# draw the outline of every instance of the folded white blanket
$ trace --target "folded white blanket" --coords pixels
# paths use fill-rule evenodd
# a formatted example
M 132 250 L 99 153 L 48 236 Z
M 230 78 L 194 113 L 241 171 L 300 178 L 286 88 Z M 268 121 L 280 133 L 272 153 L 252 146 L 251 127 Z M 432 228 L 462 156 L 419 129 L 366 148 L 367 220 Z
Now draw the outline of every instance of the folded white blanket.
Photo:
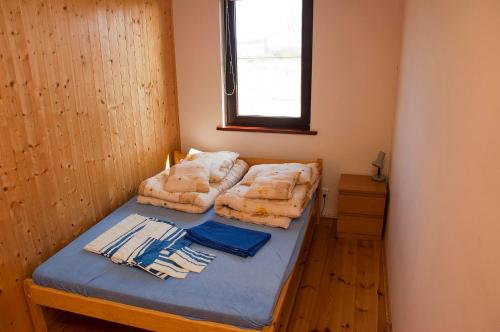
M 158 206 L 166 208 L 180 211 L 190 213 L 203 213 L 211 207 L 214 204 L 209 202 L 203 206 L 193 204 L 189 203 L 178 203 L 162 200 L 157 198 L 138 195 L 137 198 L 137 202 L 141 204 Z
M 243 221 L 251 222 L 270 226 L 288 228 L 289 224 L 293 218 L 299 218 L 307 204 L 319 185 L 320 178 L 317 164 L 307 164 L 306 167 L 310 168 L 311 176 L 308 183 L 296 185 L 292 191 L 292 198 L 283 200 L 269 199 L 257 199 L 245 197 L 250 187 L 250 186 L 242 184 L 245 180 L 246 176 L 240 183 L 219 196 L 215 202 L 215 212 L 220 215 L 227 217 L 239 219 Z M 258 165 L 260 169 L 265 165 Z M 304 174 L 309 172 L 302 172 Z
M 232 209 L 228 207 L 222 206 L 215 206 L 215 212 L 219 215 L 228 218 L 237 219 L 241 221 L 253 223 L 273 227 L 279 227 L 287 229 L 293 219 L 289 217 L 282 216 L 268 215 L 258 215 L 240 211 Z
M 164 189 L 164 181 L 167 176 L 164 171 L 142 182 L 139 188 L 138 202 L 142 204 L 149 204 L 178 210 L 191 213 L 203 213 L 213 205 L 216 198 L 224 191 L 235 185 L 243 176 L 248 169 L 248 164 L 242 160 L 237 160 L 227 175 L 222 181 L 215 183 L 210 183 L 209 193 L 189 192 L 169 192 Z
M 245 194 L 246 199 L 247 198 L 282 199 L 292 199 L 292 192 L 300 175 L 300 172 L 285 172 L 281 173 L 277 171 L 272 171 L 270 172 L 263 172 L 259 174 L 251 184 Z
M 260 174 L 266 173 L 277 172 L 283 174 L 288 174 L 296 172 L 300 173 L 299 179 L 297 180 L 297 184 L 309 184 L 313 182 L 313 169 L 311 166 L 316 164 L 287 163 L 286 163 L 281 164 L 264 164 L 256 165 L 252 166 L 242 180 L 242 184 L 248 185 L 252 183 Z
M 168 170 L 168 175 L 165 180 L 164 189 L 169 192 L 202 192 L 206 193 L 209 192 L 209 169 L 202 164 L 195 161 L 184 161 L 175 165 Z
M 190 161 L 195 161 L 200 163 L 204 165 L 209 170 L 210 178 L 210 182 L 219 182 L 223 180 L 228 174 L 230 170 L 233 166 L 240 154 L 234 152 L 226 151 L 220 151 L 218 152 L 200 152 L 193 154 L 188 155 L 185 160 Z

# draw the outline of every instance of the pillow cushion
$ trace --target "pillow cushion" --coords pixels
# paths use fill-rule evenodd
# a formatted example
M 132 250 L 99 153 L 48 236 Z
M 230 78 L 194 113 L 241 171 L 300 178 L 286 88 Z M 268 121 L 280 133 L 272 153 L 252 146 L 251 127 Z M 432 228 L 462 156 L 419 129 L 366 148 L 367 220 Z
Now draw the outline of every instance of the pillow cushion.
M 202 152 L 188 155 L 186 158 L 187 161 L 195 161 L 204 165 L 209 171 L 209 182 L 219 182 L 223 180 L 227 175 L 234 164 L 239 155 L 238 153 L 227 151 L 220 151 L 218 152 Z

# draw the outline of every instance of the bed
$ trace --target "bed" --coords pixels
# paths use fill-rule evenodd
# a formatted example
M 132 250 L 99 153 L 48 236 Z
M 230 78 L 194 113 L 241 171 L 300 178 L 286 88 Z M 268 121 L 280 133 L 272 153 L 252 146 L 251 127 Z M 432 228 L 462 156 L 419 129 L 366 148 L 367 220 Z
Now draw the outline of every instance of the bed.
M 68 245 L 35 270 L 33 278 L 25 281 L 25 292 L 36 331 L 47 331 L 42 307 L 49 307 L 155 331 L 285 331 L 310 243 L 314 226 L 319 217 L 319 202 L 317 194 L 309 203 L 302 216 L 294 221 L 288 230 L 268 227 L 235 221 L 215 215 L 212 209 L 203 214 L 190 214 L 152 206 L 137 204 L 133 198 Z M 192 274 L 185 280 L 172 279 L 163 281 L 138 270 L 115 264 L 105 258 L 83 251 L 83 246 L 104 231 L 126 216 L 135 213 L 171 220 L 183 227 L 188 228 L 208 220 L 212 220 L 256 230 L 264 230 L 272 234 L 271 240 L 255 257 L 248 259 L 193 245 L 193 249 L 200 249 L 214 254 L 218 257 L 199 275 Z M 282 160 L 242 158 L 250 164 L 289 162 Z M 174 160 L 179 161 L 184 155 L 176 152 Z

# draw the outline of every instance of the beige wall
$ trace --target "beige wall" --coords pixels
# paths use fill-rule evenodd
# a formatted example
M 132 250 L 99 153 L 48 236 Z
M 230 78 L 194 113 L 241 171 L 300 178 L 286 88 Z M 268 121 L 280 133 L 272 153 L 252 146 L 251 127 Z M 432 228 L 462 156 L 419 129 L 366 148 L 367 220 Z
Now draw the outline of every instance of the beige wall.
M 402 8 L 402 0 L 358 0 L 354 1 L 336 0 L 315 0 L 312 96 L 312 128 L 319 131 L 319 136 L 304 136 L 216 131 L 215 127 L 222 121 L 220 34 L 219 15 L 219 0 L 174 0 L 174 22 L 182 148 L 195 147 L 209 150 L 226 149 L 238 151 L 244 155 L 285 158 L 310 158 L 321 157 L 325 159 L 324 186 L 330 189 L 329 203 L 327 207 L 327 215 L 335 215 L 337 183 L 341 172 L 363 173 L 370 174 L 373 170 L 370 164 L 380 149 L 390 152 L 394 113 L 396 101 Z
M 468 331 L 500 331 L 500 56 L 500 1 L 408 0 L 406 6 L 399 105 L 396 118 L 392 167 L 389 231 L 387 243 L 388 250 L 389 276 L 394 332 Z

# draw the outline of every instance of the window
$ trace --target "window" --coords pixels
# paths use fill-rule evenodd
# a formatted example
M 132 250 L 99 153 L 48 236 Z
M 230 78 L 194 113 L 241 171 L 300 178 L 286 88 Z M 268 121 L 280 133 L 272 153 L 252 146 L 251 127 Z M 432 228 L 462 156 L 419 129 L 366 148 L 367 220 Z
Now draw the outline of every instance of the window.
M 250 126 L 305 130 L 309 130 L 310 122 L 312 31 L 312 0 L 224 0 L 225 78 L 226 125 L 233 126 Z

